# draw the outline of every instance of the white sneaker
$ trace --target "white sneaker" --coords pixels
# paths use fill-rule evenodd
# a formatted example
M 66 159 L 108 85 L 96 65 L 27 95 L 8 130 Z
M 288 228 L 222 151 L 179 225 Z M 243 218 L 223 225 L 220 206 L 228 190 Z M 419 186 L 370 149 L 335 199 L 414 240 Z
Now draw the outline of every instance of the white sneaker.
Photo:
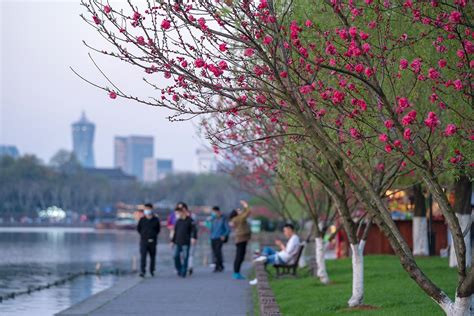
M 249 284 L 253 286 L 257 284 L 258 282 L 258 281 L 256 278 L 254 279 L 250 281 L 249 280 Z
M 254 260 L 253 262 L 265 262 L 267 260 L 266 256 L 261 256 L 255 259 Z

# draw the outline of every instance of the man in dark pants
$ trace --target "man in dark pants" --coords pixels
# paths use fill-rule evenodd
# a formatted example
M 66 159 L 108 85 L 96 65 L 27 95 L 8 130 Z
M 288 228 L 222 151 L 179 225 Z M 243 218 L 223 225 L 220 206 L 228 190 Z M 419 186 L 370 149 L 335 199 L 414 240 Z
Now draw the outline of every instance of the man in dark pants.
M 150 264 L 149 269 L 151 276 L 154 276 L 155 266 L 156 251 L 157 241 L 158 234 L 160 233 L 160 221 L 158 217 L 154 215 L 152 211 L 153 207 L 152 204 L 147 203 L 149 204 L 145 204 L 144 212 L 144 216 L 140 219 L 137 226 L 137 230 L 140 235 L 140 243 L 141 265 L 141 270 L 140 277 L 144 277 L 146 270 L 146 259 L 148 253 L 150 257 Z
M 173 245 L 175 248 L 174 256 L 175 266 L 178 276 L 185 278 L 187 273 L 188 265 L 189 253 L 190 249 L 191 239 L 195 234 L 195 225 L 188 212 L 181 207 L 179 205 L 176 209 L 178 216 L 174 229 L 174 234 L 172 240 Z
M 226 216 L 223 215 L 219 207 L 215 206 L 212 210 L 211 217 L 211 229 L 210 231 L 211 245 L 216 264 L 214 272 L 221 272 L 224 270 L 222 250 L 222 246 L 227 240 L 230 233 L 230 230 Z

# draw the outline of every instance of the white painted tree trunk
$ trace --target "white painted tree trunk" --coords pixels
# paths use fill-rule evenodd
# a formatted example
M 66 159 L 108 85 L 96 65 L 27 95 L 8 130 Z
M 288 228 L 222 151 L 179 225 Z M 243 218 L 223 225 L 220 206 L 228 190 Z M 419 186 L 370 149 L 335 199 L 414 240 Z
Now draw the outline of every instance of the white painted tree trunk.
M 298 263 L 298 267 L 302 268 L 306 267 L 307 264 L 305 254 L 304 256 L 304 251 L 306 248 L 306 246 L 304 250 L 303 249 L 303 253 L 300 257 Z
M 364 256 L 363 254 L 365 245 L 365 241 L 363 240 L 358 244 L 352 244 L 350 245 L 352 252 L 352 267 L 353 273 L 352 292 L 352 296 L 348 302 L 349 307 L 353 307 L 361 305 L 363 303 L 364 293 Z
M 329 283 L 329 279 L 326 267 L 325 260 L 325 247 L 324 242 L 322 237 L 316 237 L 315 240 L 315 251 L 317 270 L 317 276 L 323 284 L 327 284 Z
M 454 302 L 449 299 L 450 298 L 446 296 L 444 301 L 440 303 L 441 306 L 447 316 L 469 316 L 470 314 L 471 297 L 469 297 L 461 298 L 456 295 L 455 300 Z
M 472 258 L 472 251 L 470 233 L 469 231 L 464 238 L 464 242 L 466 247 L 466 266 L 469 267 L 471 266 Z M 456 213 L 462 232 L 464 232 L 471 224 L 472 219 L 471 214 L 460 214 Z M 455 249 L 453 243 L 451 242 L 450 250 L 449 265 L 451 267 L 457 267 L 457 259 L 455 253 Z
M 413 255 L 422 256 L 429 256 L 428 234 L 427 227 L 427 222 L 426 217 L 414 216 L 412 224 L 413 224 L 412 228 L 413 236 Z

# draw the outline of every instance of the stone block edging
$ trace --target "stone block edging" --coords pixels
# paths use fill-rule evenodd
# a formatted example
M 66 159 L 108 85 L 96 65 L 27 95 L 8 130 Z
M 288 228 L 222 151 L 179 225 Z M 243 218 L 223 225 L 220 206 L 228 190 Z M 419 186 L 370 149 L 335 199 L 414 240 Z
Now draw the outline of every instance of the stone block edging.
M 278 316 L 282 315 L 281 313 L 273 292 L 269 284 L 268 279 L 268 275 L 262 262 L 259 262 L 254 264 L 257 283 L 257 293 L 259 302 L 260 316 Z

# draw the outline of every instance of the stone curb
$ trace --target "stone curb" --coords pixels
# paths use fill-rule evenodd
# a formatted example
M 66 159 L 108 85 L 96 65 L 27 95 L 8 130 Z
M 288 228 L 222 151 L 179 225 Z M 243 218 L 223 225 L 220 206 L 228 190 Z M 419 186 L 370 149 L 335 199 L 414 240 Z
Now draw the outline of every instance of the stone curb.
M 281 313 L 273 292 L 269 284 L 268 279 L 268 275 L 262 262 L 258 262 L 254 264 L 257 282 L 257 293 L 259 302 L 260 312 L 260 316 L 278 316 L 282 315 Z

